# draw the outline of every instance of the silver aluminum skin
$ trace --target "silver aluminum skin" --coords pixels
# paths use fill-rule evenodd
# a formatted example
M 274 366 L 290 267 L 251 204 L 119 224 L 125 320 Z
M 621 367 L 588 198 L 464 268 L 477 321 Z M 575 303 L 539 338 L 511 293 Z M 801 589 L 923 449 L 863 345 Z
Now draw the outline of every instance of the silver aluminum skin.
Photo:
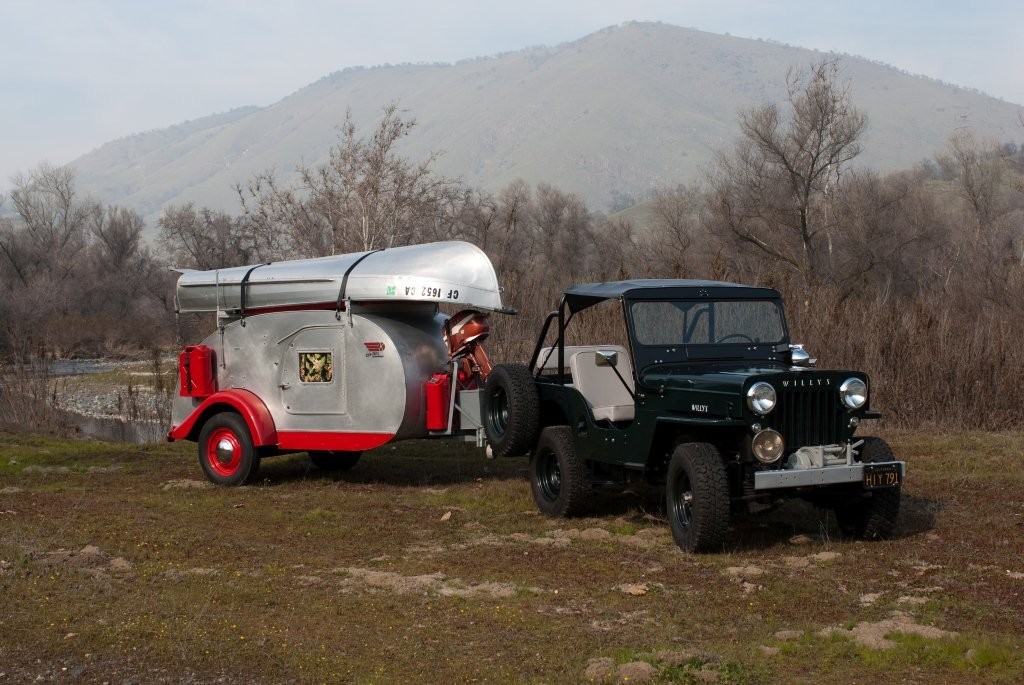
M 247 389 L 259 397 L 268 408 L 279 431 L 378 433 L 392 434 L 397 438 L 426 437 L 424 382 L 436 371 L 444 369 L 448 354 L 441 335 L 444 316 L 437 314 L 435 304 L 404 304 L 383 310 L 378 306 L 353 305 L 352 316 L 343 315 L 340 320 L 330 311 L 301 311 L 260 314 L 228 323 L 202 341 L 214 351 L 218 389 Z M 332 381 L 325 383 L 304 383 L 299 377 L 299 355 L 304 352 L 331 353 L 334 370 Z M 180 425 L 204 398 L 175 397 L 172 407 L 172 425 Z
M 177 289 L 179 309 L 183 312 L 218 312 L 218 329 L 201 342 L 215 352 L 217 390 L 244 389 L 253 392 L 268 407 L 278 431 L 390 434 L 396 439 L 426 436 L 425 382 L 436 372 L 450 369 L 441 330 L 447 317 L 437 311 L 439 302 L 504 312 L 494 269 L 486 255 L 472 244 L 455 241 L 389 249 L 379 252 L 283 262 L 255 268 L 247 282 L 246 317 L 238 317 L 240 282 L 250 267 L 182 272 Z M 302 353 L 330 354 L 334 371 L 331 382 L 303 383 L 298 372 Z M 181 425 L 204 398 L 176 396 L 172 408 L 172 425 Z M 300 308 L 336 301 L 345 272 L 353 266 L 346 285 L 345 310 Z M 300 309 L 259 313 L 260 308 L 283 306 Z

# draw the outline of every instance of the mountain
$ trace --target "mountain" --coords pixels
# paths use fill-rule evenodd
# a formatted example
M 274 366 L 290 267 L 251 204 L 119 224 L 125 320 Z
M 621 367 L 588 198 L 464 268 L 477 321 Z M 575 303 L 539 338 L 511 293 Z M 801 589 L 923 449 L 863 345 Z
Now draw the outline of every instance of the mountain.
M 838 57 L 855 104 L 868 113 L 869 122 L 858 164 L 884 171 L 910 167 L 942 150 L 953 130 L 970 126 L 979 137 L 1011 142 L 1024 138 L 1018 106 L 971 90 L 916 76 L 862 58 L 839 56 L 763 41 L 738 38 L 656 23 L 632 23 L 609 28 L 556 47 L 539 47 L 451 64 L 415 64 L 346 69 L 332 74 L 266 107 L 249 107 L 113 141 L 74 161 L 81 187 L 104 201 L 135 208 L 153 224 L 165 204 L 187 202 L 238 212 L 233 185 L 271 167 L 287 177 L 299 162 L 314 163 L 325 159 L 348 109 L 362 132 L 369 135 L 387 103 L 395 102 L 419 123 L 399 150 L 416 162 L 434 150 L 444 153 L 434 167 L 439 172 L 493 192 L 519 177 L 531 183 L 545 181 L 584 197 L 592 209 L 605 211 L 619 193 L 641 197 L 654 187 L 698 180 L 716 150 L 729 148 L 738 135 L 737 112 L 759 103 L 784 100 L 787 70 Z

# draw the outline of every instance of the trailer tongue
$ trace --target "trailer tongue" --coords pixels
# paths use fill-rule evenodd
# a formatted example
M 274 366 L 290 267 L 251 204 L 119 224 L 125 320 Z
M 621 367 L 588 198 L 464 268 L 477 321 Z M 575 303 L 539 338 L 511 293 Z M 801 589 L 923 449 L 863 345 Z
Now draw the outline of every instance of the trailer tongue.
M 180 358 L 181 389 L 173 404 L 169 439 L 198 441 L 200 461 L 210 480 L 232 486 L 253 480 L 261 457 L 306 450 L 323 466 L 352 464 L 358 453 L 397 439 L 443 437 L 483 441 L 479 391 L 490 367 L 481 345 L 488 335 L 486 312 L 514 313 L 503 306 L 494 269 L 486 255 L 472 244 L 454 241 L 210 271 L 182 270 L 176 289 L 178 312 L 216 312 L 218 328 L 199 345 L 186 347 Z M 440 302 L 467 308 L 450 318 L 438 311 Z

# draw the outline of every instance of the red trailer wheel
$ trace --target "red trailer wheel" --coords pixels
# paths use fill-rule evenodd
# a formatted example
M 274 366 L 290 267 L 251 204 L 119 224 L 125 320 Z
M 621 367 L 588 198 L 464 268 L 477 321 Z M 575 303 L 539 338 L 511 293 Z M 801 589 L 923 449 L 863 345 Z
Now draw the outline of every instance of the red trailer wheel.
M 210 481 L 222 485 L 242 485 L 255 479 L 259 464 L 259 458 L 254 447 L 248 427 L 240 415 L 229 412 L 222 412 L 211 417 L 201 430 L 198 448 L 200 462 L 205 474 Z

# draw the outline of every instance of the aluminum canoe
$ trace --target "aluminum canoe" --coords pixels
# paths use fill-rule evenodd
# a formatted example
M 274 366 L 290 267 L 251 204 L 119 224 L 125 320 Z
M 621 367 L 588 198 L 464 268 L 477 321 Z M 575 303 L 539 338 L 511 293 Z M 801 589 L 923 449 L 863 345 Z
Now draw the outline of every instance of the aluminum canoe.
M 443 302 L 502 312 L 511 312 L 502 306 L 499 286 L 493 266 L 485 253 L 470 243 L 459 241 L 446 241 L 310 259 L 294 260 L 205 271 L 181 269 L 176 291 L 178 312 L 232 312 L 340 304 L 348 300 L 355 302 Z

